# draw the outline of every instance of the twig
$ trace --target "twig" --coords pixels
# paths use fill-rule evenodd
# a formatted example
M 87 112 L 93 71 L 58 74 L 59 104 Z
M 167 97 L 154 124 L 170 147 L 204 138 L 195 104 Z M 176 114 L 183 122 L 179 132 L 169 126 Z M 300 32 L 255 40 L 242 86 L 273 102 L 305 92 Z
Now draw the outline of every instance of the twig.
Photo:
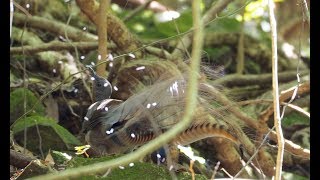
M 153 0 L 148 0 L 135 9 L 130 13 L 123 18 L 123 22 L 125 22 L 129 20 L 134 16 L 146 8 Z
M 284 150 L 284 139 L 281 126 L 280 107 L 279 97 L 278 78 L 278 65 L 277 44 L 277 36 L 276 21 L 274 13 L 274 3 L 272 0 L 268 0 L 269 13 L 271 30 L 272 52 L 272 69 L 273 79 L 272 84 L 273 88 L 274 110 L 274 120 L 275 128 L 277 133 L 277 137 L 278 151 L 277 155 L 275 180 L 281 180 L 282 166 Z
M 98 40 L 99 46 L 98 50 L 99 54 L 98 58 L 98 62 L 103 61 L 107 59 L 107 29 L 111 27 L 108 27 L 107 24 L 107 18 L 106 13 L 110 3 L 110 0 L 102 0 L 100 1 L 99 10 L 99 20 L 98 18 L 99 23 L 97 24 L 98 36 Z M 104 63 L 97 67 L 97 74 L 100 76 L 105 77 L 106 73 L 106 63 Z
M 244 57 L 245 53 L 244 48 L 244 25 L 245 19 L 244 21 L 245 8 L 242 8 L 241 13 L 242 18 L 240 24 L 241 22 L 240 29 L 240 36 L 238 40 L 237 55 L 236 73 L 239 75 L 239 74 L 243 74 L 244 68 Z M 243 0 L 240 2 L 242 3 L 245 1 Z
M 270 99 L 257 99 L 255 100 L 251 100 L 241 101 L 225 106 L 216 109 L 214 110 L 218 112 L 220 111 L 224 111 L 228 109 L 232 106 L 246 105 L 251 104 L 269 103 L 271 103 L 274 101 Z M 292 104 L 288 104 L 288 103 L 281 102 L 280 104 L 282 105 L 286 105 L 291 108 L 310 118 L 310 113 L 307 112 L 301 108 Z
M 66 99 L 62 89 L 60 89 L 60 93 L 61 93 L 63 98 L 71 113 L 73 115 L 76 117 L 80 118 L 80 116 L 74 112 L 73 108 L 71 106 L 68 102 L 67 99 Z
M 216 174 L 220 165 L 220 161 L 218 161 L 214 168 L 214 171 L 213 172 L 210 180 L 214 180 Z
M 272 82 L 272 74 L 270 73 L 264 73 L 266 74 L 252 75 L 243 75 L 233 74 L 227 75 L 223 77 L 213 81 L 213 84 L 218 85 L 222 85 L 228 87 L 239 86 L 258 85 L 264 85 L 268 84 Z M 296 79 L 297 72 L 295 71 L 285 71 L 287 72 L 282 72 L 278 74 L 279 76 L 279 81 L 282 82 L 287 82 Z M 303 71 L 302 70 L 301 75 L 305 75 L 309 74 L 310 71 Z
M 284 143 L 285 150 L 294 155 L 297 156 L 307 159 L 310 159 L 310 150 L 306 149 L 305 149 L 289 140 L 286 140 L 285 138 Z M 270 134 L 270 139 L 277 142 L 277 133 L 273 131 Z
M 24 49 L 25 53 L 30 54 L 32 54 L 31 55 L 39 52 L 48 51 L 61 51 L 65 50 L 70 52 L 71 51 L 75 51 L 74 47 L 75 47 L 80 50 L 85 51 L 96 50 L 98 47 L 98 43 L 96 42 L 73 42 L 72 44 L 58 41 L 52 41 L 48 43 L 42 43 L 41 45 L 31 46 L 33 45 L 24 46 Z M 12 55 L 17 54 L 21 54 L 22 52 L 22 47 L 11 47 L 10 50 L 10 54 Z M 116 47 L 116 45 L 112 43 L 109 43 L 108 45 L 108 49 L 115 49 Z
M 304 13 L 306 15 L 309 26 L 310 29 L 310 14 L 308 8 L 308 6 L 306 0 L 301 0 L 303 5 Z
M 145 49 L 148 53 L 152 54 L 165 59 L 170 59 L 172 58 L 170 53 L 164 49 L 160 49 L 155 47 L 150 46 L 146 46 Z
M 25 9 L 25 8 L 21 6 L 17 3 L 14 1 L 13 2 L 14 6 L 15 6 L 26 15 L 30 18 L 31 17 L 33 16 Z
M 190 160 L 190 164 L 189 169 L 191 173 L 192 176 L 192 180 L 195 180 L 195 172 L 194 174 L 193 166 L 195 161 L 194 160 Z
M 69 36 L 69 38 L 75 41 L 96 41 L 98 37 L 94 35 L 84 31 L 57 21 L 51 20 L 44 18 L 36 16 L 32 16 L 28 18 L 28 27 L 30 27 L 44 30 L 48 32 L 49 32 L 63 36 L 64 36 L 66 31 Z M 26 16 L 20 13 L 14 13 L 14 19 L 13 24 L 16 26 L 21 26 L 24 24 Z
M 263 122 L 267 122 L 269 118 L 273 113 L 274 111 L 274 107 L 270 106 L 270 107 L 260 114 L 259 118 L 258 119 Z M 280 103 L 286 100 L 292 96 L 295 90 L 295 87 L 294 87 L 282 92 L 284 93 L 280 95 L 279 100 Z M 299 85 L 297 93 L 299 94 L 308 93 L 310 90 L 310 84 L 309 82 L 305 82 L 305 83 Z
M 25 168 L 25 166 L 27 166 L 32 160 L 36 160 L 36 158 L 28 156 L 28 155 L 21 153 L 18 152 L 14 150 L 10 149 L 10 164 L 16 167 L 21 168 Z

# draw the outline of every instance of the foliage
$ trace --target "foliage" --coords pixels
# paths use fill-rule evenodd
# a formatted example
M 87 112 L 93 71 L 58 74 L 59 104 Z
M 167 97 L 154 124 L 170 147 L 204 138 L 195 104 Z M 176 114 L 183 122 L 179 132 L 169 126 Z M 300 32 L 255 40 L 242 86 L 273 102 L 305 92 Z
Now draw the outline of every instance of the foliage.
M 164 179 L 171 179 L 171 177 L 168 170 L 166 166 L 160 165 L 156 165 L 152 163 L 147 163 L 135 162 L 133 164 L 113 169 L 110 173 L 106 173 L 109 174 L 103 178 L 103 172 L 102 174 L 98 176 L 90 175 L 82 177 L 81 179 L 102 179 L 115 180 L 119 179 L 126 180 L 139 179 L 143 180 L 160 179 L 166 180 Z M 68 167 L 71 168 L 76 167 L 93 164 L 95 163 L 102 162 L 115 158 L 115 157 L 88 158 L 75 157 L 70 161 L 68 163 Z M 189 173 L 183 172 L 179 172 L 181 173 L 177 173 L 177 178 L 180 180 L 184 180 L 191 179 L 191 175 Z M 202 180 L 207 179 L 206 177 L 202 175 L 196 174 L 196 179 Z
M 12 123 L 18 118 L 26 111 L 30 110 L 38 100 L 38 99 L 34 94 L 34 93 L 27 89 L 23 88 L 18 88 L 11 92 L 10 95 L 10 122 Z M 37 104 L 34 108 L 32 113 L 28 115 L 37 115 L 35 114 L 41 115 L 45 115 L 45 109 L 43 105 L 41 104 Z M 24 112 L 24 109 L 24 102 L 26 102 L 26 108 Z
M 41 148 L 44 152 L 48 152 L 49 149 L 62 150 L 73 149 L 73 146 L 80 145 L 80 141 L 75 137 L 67 130 L 63 127 L 57 124 L 57 122 L 53 119 L 37 115 L 33 115 L 20 120 L 15 124 L 12 129 L 16 139 L 19 141 L 22 141 L 23 133 L 24 129 L 28 128 L 28 139 L 27 144 L 29 144 L 27 147 L 31 150 L 36 151 L 34 152 L 39 152 Z M 36 146 L 36 144 L 42 143 L 40 141 L 44 142 L 41 147 Z M 41 136 L 41 140 L 37 137 Z M 37 132 L 39 128 L 39 135 Z

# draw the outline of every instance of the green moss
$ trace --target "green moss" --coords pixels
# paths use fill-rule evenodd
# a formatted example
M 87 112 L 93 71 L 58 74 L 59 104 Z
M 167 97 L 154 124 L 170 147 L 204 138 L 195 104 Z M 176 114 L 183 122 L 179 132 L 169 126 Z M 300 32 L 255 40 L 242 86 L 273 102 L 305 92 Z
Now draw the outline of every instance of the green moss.
M 24 88 L 19 88 L 10 93 L 10 123 L 12 123 L 24 113 L 24 101 L 26 101 L 26 111 L 30 110 L 34 105 L 37 101 L 37 97 L 29 90 Z M 44 106 L 40 103 L 36 104 L 34 110 L 31 114 L 28 115 L 33 115 L 37 114 L 41 115 L 45 115 L 45 110 Z M 25 94 L 26 98 L 24 100 L 24 96 Z
M 300 113 L 296 112 L 292 112 L 289 114 L 284 116 L 282 121 L 282 125 L 286 127 L 288 126 L 300 124 L 304 125 L 308 125 L 310 124 L 310 120 L 309 118 L 305 116 Z
M 130 180 L 134 179 L 147 180 L 163 179 L 164 180 L 168 179 L 172 179 L 166 166 L 161 165 L 157 165 L 150 163 L 135 162 L 133 167 L 128 166 L 124 166 L 123 165 L 124 169 L 116 168 L 112 169 L 110 173 L 105 177 L 101 177 L 103 176 L 103 174 L 97 175 L 90 175 L 79 178 L 81 179 L 98 179 L 117 180 L 121 179 L 122 180 Z M 115 158 L 115 156 L 110 156 L 112 157 L 90 158 L 74 157 L 68 164 L 68 168 L 77 167 L 91 164 L 99 162 L 102 162 Z M 191 179 L 191 175 L 187 172 L 178 172 L 180 173 L 176 173 L 178 179 L 184 180 Z M 196 179 L 207 179 L 205 176 L 196 174 Z

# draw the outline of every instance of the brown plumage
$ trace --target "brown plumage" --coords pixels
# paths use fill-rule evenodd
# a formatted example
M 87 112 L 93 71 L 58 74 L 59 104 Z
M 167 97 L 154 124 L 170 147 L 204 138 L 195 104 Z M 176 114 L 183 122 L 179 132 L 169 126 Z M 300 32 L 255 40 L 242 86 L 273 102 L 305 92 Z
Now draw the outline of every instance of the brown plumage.
M 144 144 L 170 128 L 181 119 L 187 99 L 185 91 L 187 82 L 183 77 L 178 78 L 173 78 L 156 84 L 131 97 L 127 100 L 123 102 L 118 100 L 110 99 L 103 100 L 91 105 L 85 118 L 83 125 L 83 132 L 87 132 L 86 137 L 87 142 L 91 145 L 93 149 L 97 151 L 101 154 L 118 154 L 130 151 L 136 147 Z M 201 92 L 201 83 L 200 88 L 197 108 L 194 115 L 192 124 L 184 131 L 177 136 L 171 143 L 185 145 L 209 137 L 219 137 L 226 138 L 239 146 L 240 142 L 237 136 L 236 128 L 225 120 L 223 115 L 215 113 L 210 99 L 205 96 L 206 92 Z

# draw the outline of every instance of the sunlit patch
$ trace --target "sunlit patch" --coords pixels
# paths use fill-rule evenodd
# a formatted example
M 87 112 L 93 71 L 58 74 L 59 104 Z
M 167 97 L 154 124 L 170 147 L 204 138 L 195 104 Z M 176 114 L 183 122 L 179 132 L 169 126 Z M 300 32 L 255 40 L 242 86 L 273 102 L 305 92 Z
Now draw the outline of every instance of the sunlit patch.
M 293 51 L 295 50 L 293 45 L 290 44 L 285 42 L 286 43 L 283 43 L 281 47 L 283 51 L 288 58 L 297 58 L 297 54 Z
M 60 60 L 59 59 L 58 64 L 62 64 L 64 62 Z
M 266 21 L 262 21 L 260 24 L 261 27 L 264 32 L 270 32 L 271 28 L 270 23 Z
M 141 66 L 139 67 L 136 68 L 137 71 L 145 69 L 145 66 Z
M 92 61 L 91 64 L 93 66 L 96 64 Z
M 56 69 L 53 69 L 53 73 L 56 73 Z
M 97 60 L 101 60 L 101 55 L 99 54 L 97 58 L 99 59 Z
M 72 156 L 68 155 L 70 154 L 60 152 L 59 154 L 60 154 L 67 159 L 70 160 L 72 159 Z
M 119 168 L 123 170 L 124 169 L 126 168 L 122 166 L 119 166 Z
M 205 159 L 201 157 L 197 156 L 195 156 L 193 151 L 192 151 L 191 147 L 186 147 L 179 145 L 177 145 L 177 147 L 180 151 L 181 152 L 183 153 L 191 159 L 191 160 L 196 161 L 197 161 L 202 164 L 205 164 Z
M 14 6 L 12 1 L 10 1 L 10 12 L 14 12 Z
M 156 106 L 157 104 L 155 101 L 153 104 L 152 102 L 152 106 Z
M 80 57 L 81 60 L 85 59 L 85 56 L 83 55 L 81 56 Z
M 149 109 L 151 106 L 152 105 L 148 103 L 146 107 Z
M 77 146 L 73 148 L 78 152 L 74 153 L 77 155 L 85 154 L 87 158 L 88 157 L 90 156 L 85 152 L 89 149 L 90 149 L 91 146 L 89 145 L 86 145 L 82 146 Z
M 87 27 L 83 27 L 83 30 L 86 31 L 87 29 Z
M 109 67 L 113 67 L 113 62 L 110 62 L 109 65 Z
M 77 93 L 78 91 L 78 89 L 76 87 L 74 90 L 74 93 Z
M 30 4 L 26 4 L 26 8 L 29 9 L 30 8 Z
M 134 163 L 129 163 L 129 167 L 133 167 L 134 165 Z
M 96 79 L 93 77 L 89 78 L 93 81 Z
M 85 116 L 84 119 L 86 121 L 90 120 L 89 119 L 89 118 Z
M 103 108 L 106 110 L 104 111 L 108 111 L 109 110 L 108 107 Z
M 107 60 L 112 61 L 114 60 L 113 55 L 110 53 L 109 52 L 107 59 Z
M 173 169 L 173 165 L 170 165 L 169 171 L 171 171 Z
M 144 26 L 140 23 L 135 23 L 135 25 L 134 23 L 132 27 L 137 33 L 145 31 L 145 26 Z
M 118 91 L 118 87 L 116 86 L 113 87 L 115 91 Z
M 133 133 L 132 132 L 130 136 L 133 138 L 135 138 L 137 136 Z
M 155 17 L 156 21 L 162 23 L 162 22 L 166 22 L 171 21 L 180 17 L 180 13 L 176 11 L 166 11 L 159 13 L 155 14 Z
M 131 53 L 129 53 L 128 56 L 132 58 L 135 58 L 135 55 Z
M 108 135 L 113 133 L 114 131 L 114 129 L 112 127 L 111 129 L 106 131 L 106 135 L 107 133 Z

